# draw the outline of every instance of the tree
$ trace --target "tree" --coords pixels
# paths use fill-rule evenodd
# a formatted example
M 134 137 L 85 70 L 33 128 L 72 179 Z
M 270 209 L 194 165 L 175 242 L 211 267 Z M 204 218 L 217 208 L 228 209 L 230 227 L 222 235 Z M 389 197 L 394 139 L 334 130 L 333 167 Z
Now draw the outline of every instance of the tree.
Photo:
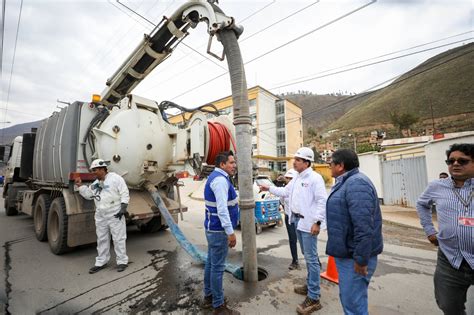
M 314 157 L 314 161 L 318 163 L 321 161 L 321 156 L 318 151 L 317 151 L 315 147 L 311 147 L 312 151 L 313 149 Z
M 377 148 L 372 145 L 368 143 L 362 143 L 357 145 L 357 152 L 358 154 L 368 152 L 374 151 L 378 151 Z
M 420 118 L 416 115 L 408 112 L 399 114 L 396 112 L 390 112 L 390 119 L 392 124 L 398 129 L 400 137 L 401 136 L 403 136 L 402 130 L 410 130 L 411 126 L 418 122 Z
M 310 138 L 313 138 L 317 136 L 317 132 L 314 129 L 314 128 L 310 126 L 311 127 L 308 127 L 307 133 Z

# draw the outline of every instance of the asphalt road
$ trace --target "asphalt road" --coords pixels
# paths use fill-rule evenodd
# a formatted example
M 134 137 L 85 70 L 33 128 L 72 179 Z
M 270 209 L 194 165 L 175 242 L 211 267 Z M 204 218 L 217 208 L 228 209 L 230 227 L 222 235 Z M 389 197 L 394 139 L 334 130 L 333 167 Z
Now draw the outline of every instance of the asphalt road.
M 123 273 L 116 272 L 114 260 L 110 262 L 108 268 L 94 275 L 88 274 L 88 269 L 93 265 L 96 252 L 95 245 L 84 246 L 62 256 L 52 254 L 47 243 L 38 242 L 34 236 L 32 219 L 24 215 L 12 217 L 5 217 L 3 206 L 0 211 L 0 241 L 1 245 L 0 276 L 0 304 L 12 314 L 76 314 L 105 313 L 158 314 L 162 313 L 181 314 L 193 314 L 201 312 L 197 303 L 202 295 L 203 266 L 193 261 L 177 244 L 172 234 L 168 231 L 142 235 L 133 225 L 128 228 L 127 250 L 130 260 L 129 268 Z M 436 251 L 427 243 L 421 230 L 388 225 L 384 229 L 385 247 L 369 290 L 370 314 L 441 314 L 434 300 L 432 277 L 435 267 Z M 296 306 L 304 298 L 292 292 L 294 284 L 304 283 L 306 269 L 289 271 L 290 255 L 285 227 L 266 228 L 257 238 L 259 265 L 268 271 L 268 278 L 253 285 L 241 281 L 226 273 L 224 279 L 225 293 L 231 304 L 244 314 L 294 314 Z M 187 181 L 182 199 L 189 209 L 180 225 L 189 240 L 203 250 L 206 246 L 202 225 L 203 203 L 189 198 L 188 194 L 196 189 L 199 183 Z M 337 286 L 324 280 L 321 284 L 322 290 L 322 314 L 341 314 Z M 238 247 L 230 251 L 229 261 L 235 264 L 241 264 L 241 252 L 240 231 L 238 235 Z M 325 269 L 327 257 L 324 253 L 327 238 L 323 231 L 319 239 L 318 246 L 321 260 Z

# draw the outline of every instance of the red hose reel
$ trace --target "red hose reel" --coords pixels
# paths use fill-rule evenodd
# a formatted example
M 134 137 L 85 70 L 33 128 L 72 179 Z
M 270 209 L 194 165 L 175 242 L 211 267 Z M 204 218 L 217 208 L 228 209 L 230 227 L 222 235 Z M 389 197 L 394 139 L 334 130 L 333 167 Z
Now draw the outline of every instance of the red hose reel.
M 209 136 L 209 148 L 206 162 L 209 165 L 214 165 L 217 154 L 224 151 L 228 151 L 230 148 L 230 144 L 231 142 L 235 154 L 236 150 L 236 146 L 232 134 L 229 130 L 225 125 L 218 122 L 208 122 Z

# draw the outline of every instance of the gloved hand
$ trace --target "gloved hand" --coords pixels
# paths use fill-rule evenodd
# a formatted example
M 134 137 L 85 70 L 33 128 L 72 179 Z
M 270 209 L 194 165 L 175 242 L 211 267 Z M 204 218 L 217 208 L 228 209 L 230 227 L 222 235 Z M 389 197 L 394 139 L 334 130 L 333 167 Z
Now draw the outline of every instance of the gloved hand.
M 123 216 L 128 217 L 128 213 L 127 210 L 128 204 L 124 203 L 121 203 L 121 207 L 120 211 L 115 214 L 114 217 L 119 219 L 120 221 L 122 217 Z

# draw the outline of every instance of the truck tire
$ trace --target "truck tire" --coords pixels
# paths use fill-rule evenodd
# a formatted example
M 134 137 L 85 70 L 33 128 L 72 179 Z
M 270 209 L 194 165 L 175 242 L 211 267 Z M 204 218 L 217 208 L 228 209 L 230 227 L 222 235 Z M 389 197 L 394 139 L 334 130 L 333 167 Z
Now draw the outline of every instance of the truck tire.
M 138 225 L 138 229 L 143 233 L 152 233 L 167 229 L 169 227 L 166 225 L 162 225 L 161 218 L 161 216 L 155 216 L 148 222 L 144 224 L 140 224 Z
M 50 208 L 51 202 L 50 196 L 46 194 L 41 194 L 36 201 L 34 206 L 33 217 L 35 234 L 37 239 L 42 242 L 47 240 L 48 234 L 47 236 L 47 231 L 48 213 Z
M 68 217 L 66 213 L 66 208 L 65 203 L 63 197 L 58 197 L 52 201 L 48 216 L 48 228 L 47 232 L 48 236 L 48 241 L 52 252 L 57 255 L 60 255 L 70 250 L 70 249 L 67 245 L 68 223 Z
M 6 198 L 4 200 L 5 212 L 7 216 L 14 216 L 18 214 L 18 209 L 17 211 L 15 203 L 16 199 L 16 195 L 17 191 L 13 186 L 9 185 Z

